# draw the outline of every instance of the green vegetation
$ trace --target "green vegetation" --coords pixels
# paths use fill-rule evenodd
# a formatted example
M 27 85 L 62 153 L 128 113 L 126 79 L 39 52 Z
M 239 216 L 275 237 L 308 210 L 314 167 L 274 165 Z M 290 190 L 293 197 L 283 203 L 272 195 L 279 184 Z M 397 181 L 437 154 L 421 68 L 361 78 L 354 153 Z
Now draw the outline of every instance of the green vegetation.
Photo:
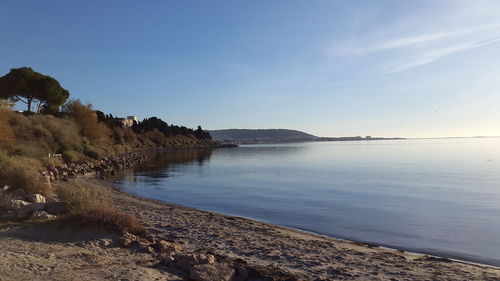
M 43 111 L 47 112 L 51 112 L 55 110 L 65 102 L 69 96 L 69 92 L 61 87 L 58 81 L 51 77 L 37 72 L 28 67 L 17 68 L 11 69 L 9 73 L 2 77 L 0 77 L 0 98 L 9 99 L 15 102 L 19 101 L 27 105 L 27 111 L 31 112 L 33 103 L 37 103 L 37 112 Z

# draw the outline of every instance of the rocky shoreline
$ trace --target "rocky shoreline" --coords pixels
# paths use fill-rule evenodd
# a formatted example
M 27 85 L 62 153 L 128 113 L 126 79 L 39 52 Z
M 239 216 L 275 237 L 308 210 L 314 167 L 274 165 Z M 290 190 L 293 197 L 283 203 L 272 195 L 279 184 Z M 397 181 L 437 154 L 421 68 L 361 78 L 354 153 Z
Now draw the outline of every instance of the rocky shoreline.
M 147 160 L 153 153 L 157 153 L 161 149 L 146 149 L 142 150 L 137 150 L 118 155 L 106 157 L 100 160 L 89 161 L 76 163 L 63 164 L 59 166 L 52 165 L 48 165 L 45 170 L 40 171 L 40 174 L 46 182 L 52 182 L 58 180 L 65 180 L 79 176 L 89 176 L 94 175 L 100 178 L 104 178 L 106 176 L 115 174 L 120 170 L 129 169 L 134 167 Z

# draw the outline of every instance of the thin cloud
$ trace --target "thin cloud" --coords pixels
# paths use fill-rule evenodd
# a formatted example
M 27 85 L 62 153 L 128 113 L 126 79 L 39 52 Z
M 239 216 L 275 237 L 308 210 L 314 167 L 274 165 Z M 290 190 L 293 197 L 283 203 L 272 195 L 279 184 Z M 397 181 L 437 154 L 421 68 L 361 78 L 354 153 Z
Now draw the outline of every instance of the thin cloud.
M 366 55 L 375 52 L 401 48 L 410 48 L 428 45 L 446 39 L 485 32 L 492 30 L 500 30 L 500 23 L 486 25 L 439 32 L 427 33 L 418 34 L 418 35 L 402 37 L 393 39 L 377 40 L 383 42 L 360 42 L 347 44 L 337 50 L 339 54 L 344 54 Z M 371 47 L 358 47 L 363 45 Z
M 412 62 L 405 64 L 387 72 L 386 74 L 390 74 L 403 71 L 411 68 L 431 63 L 443 57 L 460 52 L 491 44 L 495 43 L 500 42 L 500 37 L 496 37 L 491 39 L 478 41 L 470 43 L 458 45 L 429 52 L 424 55 L 418 59 Z

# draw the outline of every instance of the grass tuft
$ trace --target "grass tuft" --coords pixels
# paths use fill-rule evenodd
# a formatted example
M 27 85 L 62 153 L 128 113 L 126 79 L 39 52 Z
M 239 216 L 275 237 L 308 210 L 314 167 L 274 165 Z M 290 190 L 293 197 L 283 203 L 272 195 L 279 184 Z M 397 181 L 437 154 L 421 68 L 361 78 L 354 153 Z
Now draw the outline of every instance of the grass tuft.
M 133 234 L 143 237 L 147 236 L 147 232 L 138 219 L 132 215 L 110 208 L 97 208 L 95 209 L 81 210 L 70 214 L 63 219 L 63 223 L 80 227 L 97 227 L 111 231 L 117 232 L 123 234 L 127 232 Z

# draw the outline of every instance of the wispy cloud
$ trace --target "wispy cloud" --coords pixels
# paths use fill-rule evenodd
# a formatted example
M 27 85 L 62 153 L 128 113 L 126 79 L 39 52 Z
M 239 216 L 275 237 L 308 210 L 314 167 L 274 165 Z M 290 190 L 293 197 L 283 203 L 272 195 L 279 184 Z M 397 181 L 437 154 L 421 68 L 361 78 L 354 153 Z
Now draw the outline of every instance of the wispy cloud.
M 500 11 L 500 2 L 488 0 L 473 1 L 451 0 L 444 0 L 425 7 L 425 14 L 418 10 L 401 14 L 401 16 L 388 20 L 382 26 L 376 20 L 366 24 L 362 32 L 336 41 L 328 52 L 333 59 L 337 60 L 368 63 L 363 69 L 367 67 L 372 67 L 374 73 L 383 75 L 400 72 L 415 67 L 429 64 L 444 57 L 468 50 L 495 43 L 500 41 L 500 21 L 497 16 Z
M 391 49 L 398 48 L 407 47 L 432 43 L 436 41 L 454 37 L 462 36 L 474 33 L 500 28 L 500 23 L 496 24 L 481 26 L 461 29 L 435 33 L 426 33 L 408 37 L 404 37 L 390 40 L 386 42 L 381 43 L 372 47 L 363 49 L 366 52 L 370 52 Z
M 449 55 L 468 50 L 487 45 L 495 43 L 500 42 L 500 37 L 496 37 L 491 39 L 462 44 L 436 50 L 431 51 L 426 53 L 416 60 L 402 65 L 395 68 L 387 72 L 386 74 L 390 74 L 403 71 L 414 67 L 423 65 L 431 63 L 438 59 Z

